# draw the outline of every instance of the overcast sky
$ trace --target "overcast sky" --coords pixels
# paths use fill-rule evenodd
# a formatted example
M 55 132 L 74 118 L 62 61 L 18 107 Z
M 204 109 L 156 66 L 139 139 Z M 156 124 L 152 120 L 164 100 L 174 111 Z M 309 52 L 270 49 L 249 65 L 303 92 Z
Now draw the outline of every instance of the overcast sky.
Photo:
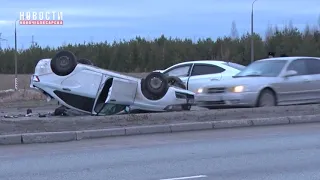
M 138 35 L 143 37 L 150 38 L 158 37 L 162 34 L 169 36 L 184 38 L 205 38 L 210 37 L 215 39 L 220 36 L 230 35 L 231 23 L 235 21 L 240 34 L 250 31 L 250 17 L 252 0 L 143 0 L 56 0 L 52 1 L 34 0 L 2 0 L 0 10 L 0 30 L 2 37 L 8 40 L 8 42 L 1 42 L 2 46 L 14 46 L 14 21 L 19 18 L 19 12 L 36 11 L 58 11 L 63 12 L 64 26 L 18 26 L 18 48 L 30 46 L 33 34 L 36 42 L 41 45 L 58 46 L 64 42 L 69 43 L 81 43 L 85 41 L 109 41 L 133 38 Z M 280 27 L 287 23 L 291 20 L 296 27 L 303 29 L 307 23 L 311 25 L 317 25 L 317 20 L 320 13 L 320 0 L 258 0 L 254 6 L 254 30 L 263 35 L 268 25 L 276 25 Z

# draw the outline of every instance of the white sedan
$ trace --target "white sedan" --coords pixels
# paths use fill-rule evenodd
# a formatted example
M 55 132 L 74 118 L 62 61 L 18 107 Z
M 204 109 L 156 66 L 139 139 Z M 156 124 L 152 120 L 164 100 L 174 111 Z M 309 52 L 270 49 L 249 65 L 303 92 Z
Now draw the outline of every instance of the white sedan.
M 172 76 L 179 77 L 183 82 L 186 87 L 188 91 L 196 92 L 198 88 L 204 87 L 205 85 L 209 84 L 213 81 L 219 81 L 232 78 L 232 76 L 238 74 L 241 70 L 245 68 L 245 66 L 236 63 L 214 60 L 199 60 L 197 61 L 190 61 L 177 64 L 170 67 L 164 70 L 156 70 L 156 72 L 160 72 L 168 76 Z

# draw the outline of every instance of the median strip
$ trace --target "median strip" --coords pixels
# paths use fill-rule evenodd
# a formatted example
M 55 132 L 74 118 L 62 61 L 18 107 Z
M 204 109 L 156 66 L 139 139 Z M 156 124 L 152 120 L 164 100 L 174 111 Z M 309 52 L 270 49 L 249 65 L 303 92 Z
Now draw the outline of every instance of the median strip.
M 210 130 L 227 128 L 248 127 L 268 126 L 273 125 L 299 124 L 302 123 L 315 123 L 320 122 L 320 113 L 315 115 L 291 116 L 284 117 L 262 118 L 247 119 L 231 120 L 215 121 L 201 122 L 181 123 L 161 125 L 136 126 L 130 127 L 113 128 L 92 130 L 83 130 L 55 132 L 24 133 L 20 134 L 0 135 L 0 145 L 19 144 L 44 143 L 62 142 L 99 138 L 120 136 L 141 135 L 145 134 L 162 133 L 168 133 L 181 132 L 203 130 Z

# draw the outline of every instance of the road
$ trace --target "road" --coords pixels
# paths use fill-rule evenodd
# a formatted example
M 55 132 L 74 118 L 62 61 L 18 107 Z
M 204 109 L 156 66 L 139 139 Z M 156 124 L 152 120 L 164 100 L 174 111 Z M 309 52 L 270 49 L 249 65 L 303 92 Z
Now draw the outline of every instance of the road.
M 4 146 L 0 147 L 0 180 L 7 180 L 136 180 L 177 180 L 182 179 L 209 180 L 232 179 L 236 180 L 279 179 L 301 180 L 320 179 L 320 144 L 320 124 L 300 124 L 302 125 L 279 126 L 255 128 L 246 128 L 167 134 L 110 138 L 65 143 Z

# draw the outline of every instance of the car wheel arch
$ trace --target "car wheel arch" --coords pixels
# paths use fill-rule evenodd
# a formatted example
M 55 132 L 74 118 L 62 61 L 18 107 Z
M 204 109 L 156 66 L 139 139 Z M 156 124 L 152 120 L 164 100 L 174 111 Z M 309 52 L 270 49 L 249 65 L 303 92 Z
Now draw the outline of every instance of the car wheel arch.
M 262 88 L 261 88 L 256 99 L 255 105 L 257 108 L 259 101 L 259 100 L 263 91 L 268 90 L 272 92 L 275 98 L 275 103 L 277 106 L 278 102 L 278 97 L 277 92 L 271 87 L 267 86 Z

